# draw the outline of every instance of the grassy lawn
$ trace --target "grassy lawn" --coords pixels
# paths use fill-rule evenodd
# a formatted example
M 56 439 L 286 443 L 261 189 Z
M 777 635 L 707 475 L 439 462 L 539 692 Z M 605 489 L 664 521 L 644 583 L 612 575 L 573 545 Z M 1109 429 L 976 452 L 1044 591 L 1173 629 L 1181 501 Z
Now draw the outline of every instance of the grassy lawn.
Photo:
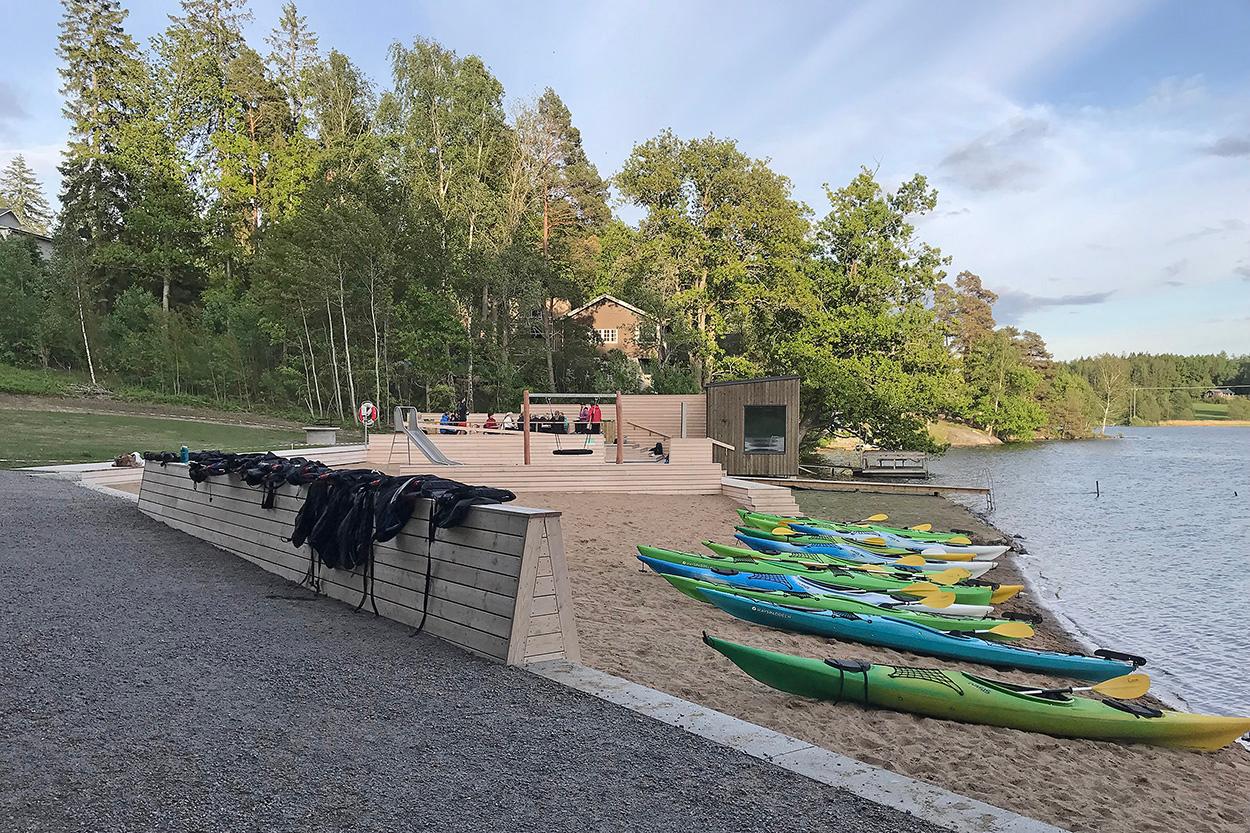
M 1228 404 L 1202 401 L 1194 403 L 1192 408 L 1195 419 L 1211 420 L 1223 420 L 1228 419 L 1228 412 L 1229 408 Z
M 262 428 L 118 414 L 112 415 L 82 413 L 0 410 L 0 469 L 56 463 L 79 463 L 111 460 L 123 452 L 177 450 L 184 444 L 191 449 L 254 450 L 283 449 L 303 441 L 303 432 L 273 428 Z

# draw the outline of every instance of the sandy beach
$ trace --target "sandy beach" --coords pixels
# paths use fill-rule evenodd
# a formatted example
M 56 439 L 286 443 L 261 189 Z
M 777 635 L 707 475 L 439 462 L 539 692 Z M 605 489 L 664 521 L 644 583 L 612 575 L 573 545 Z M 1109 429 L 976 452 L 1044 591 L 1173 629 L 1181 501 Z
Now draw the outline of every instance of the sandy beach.
M 675 592 L 658 576 L 642 570 L 632 547 L 641 543 L 699 552 L 702 538 L 732 543 L 734 506 L 726 497 L 525 493 L 517 502 L 561 510 L 584 663 L 589 665 L 803 739 L 857 759 L 903 773 L 1074 831 L 1240 833 L 1250 830 L 1250 752 L 1237 746 L 1210 753 L 1057 738 L 1013 730 L 962 724 L 843 704 L 823 703 L 785 695 L 752 680 L 701 643 L 703 630 L 743 643 L 803 655 L 951 667 L 1011 681 L 1055 685 L 1055 678 L 991 669 L 777 631 L 743 623 Z M 963 508 L 940 498 L 849 493 L 796 493 L 807 512 L 856 518 L 884 510 L 900 525 L 930 521 L 937 527 L 972 529 L 987 538 L 1001 535 Z M 1028 643 L 1032 647 L 1077 649 L 1074 641 L 1048 619 Z M 1022 581 L 1009 555 L 989 577 L 1006 584 Z M 1003 607 L 1012 611 L 1045 612 L 1023 594 Z M 1145 651 L 1143 645 L 1109 647 Z

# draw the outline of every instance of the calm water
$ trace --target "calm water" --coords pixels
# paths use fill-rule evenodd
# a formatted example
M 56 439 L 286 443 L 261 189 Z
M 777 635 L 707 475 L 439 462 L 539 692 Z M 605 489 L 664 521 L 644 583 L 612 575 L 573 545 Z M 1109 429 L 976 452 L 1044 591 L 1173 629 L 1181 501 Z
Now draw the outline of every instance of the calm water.
M 1092 644 L 1144 655 L 1159 694 L 1194 710 L 1250 716 L 1250 428 L 1175 427 L 1123 429 L 1124 440 L 1040 443 L 1031 446 L 954 449 L 931 465 L 941 481 L 982 485 L 991 476 L 997 505 L 990 519 L 1003 530 L 1023 536 L 1030 555 L 1020 560 L 1046 602 Z M 1093 495 L 1098 480 L 1102 497 Z

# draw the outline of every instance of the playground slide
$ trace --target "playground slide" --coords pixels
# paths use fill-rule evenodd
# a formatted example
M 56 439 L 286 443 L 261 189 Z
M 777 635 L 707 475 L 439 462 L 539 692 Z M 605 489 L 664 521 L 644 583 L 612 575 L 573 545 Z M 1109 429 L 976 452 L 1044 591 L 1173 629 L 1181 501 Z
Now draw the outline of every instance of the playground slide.
M 462 465 L 458 462 L 452 460 L 445 455 L 430 438 L 420 431 L 401 425 L 400 429 L 407 437 L 410 442 L 432 463 L 447 466 Z

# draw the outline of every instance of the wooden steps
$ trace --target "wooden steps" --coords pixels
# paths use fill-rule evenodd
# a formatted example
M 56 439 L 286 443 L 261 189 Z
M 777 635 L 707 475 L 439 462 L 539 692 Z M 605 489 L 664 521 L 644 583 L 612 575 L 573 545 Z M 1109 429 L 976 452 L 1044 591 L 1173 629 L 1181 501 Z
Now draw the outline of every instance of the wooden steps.
M 723 492 L 738 504 L 755 511 L 781 515 L 800 515 L 801 512 L 789 488 L 770 485 L 732 477 L 723 477 L 722 482 Z
M 611 492 L 657 494 L 720 494 L 723 469 L 717 464 L 680 465 L 656 463 L 627 463 L 622 465 L 604 464 L 581 466 L 466 465 L 447 468 L 445 475 L 464 482 L 484 484 L 519 491 L 584 492 Z M 387 469 L 399 474 L 431 473 L 432 467 L 428 465 L 404 465 Z

